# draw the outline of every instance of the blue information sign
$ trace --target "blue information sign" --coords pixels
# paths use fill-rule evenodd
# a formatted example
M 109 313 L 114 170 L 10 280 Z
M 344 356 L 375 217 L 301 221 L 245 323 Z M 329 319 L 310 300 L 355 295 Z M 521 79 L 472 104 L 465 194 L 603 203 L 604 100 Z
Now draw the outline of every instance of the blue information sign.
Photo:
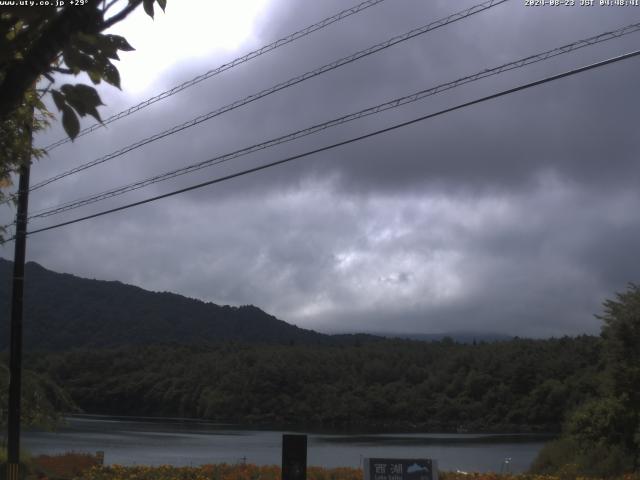
M 365 480 L 438 480 L 438 473 L 436 461 L 431 459 L 412 459 L 364 458 L 364 466 Z

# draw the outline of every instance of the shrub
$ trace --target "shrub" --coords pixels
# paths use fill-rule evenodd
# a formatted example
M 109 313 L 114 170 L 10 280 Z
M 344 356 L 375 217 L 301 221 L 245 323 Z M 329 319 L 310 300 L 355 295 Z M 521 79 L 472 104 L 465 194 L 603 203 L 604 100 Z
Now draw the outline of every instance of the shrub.
M 72 452 L 53 456 L 47 455 L 41 455 L 33 459 L 31 467 L 38 477 L 44 476 L 50 478 L 72 478 L 81 475 L 92 467 L 99 466 L 101 463 L 97 456 L 85 453 L 76 453 Z
M 562 470 L 566 473 L 571 470 L 577 471 L 576 459 L 578 455 L 578 446 L 574 439 L 565 437 L 546 443 L 530 467 L 530 473 L 541 475 L 549 475 L 558 473 Z

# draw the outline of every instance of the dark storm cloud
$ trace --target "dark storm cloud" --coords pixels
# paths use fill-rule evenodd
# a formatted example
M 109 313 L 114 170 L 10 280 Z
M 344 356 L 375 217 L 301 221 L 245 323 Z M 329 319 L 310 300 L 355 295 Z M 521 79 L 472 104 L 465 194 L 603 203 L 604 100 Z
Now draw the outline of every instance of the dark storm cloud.
M 633 60 L 627 63 L 552 84 L 462 111 L 327 154 L 322 168 L 341 175 L 346 190 L 388 188 L 403 190 L 414 184 L 442 183 L 470 187 L 489 185 L 518 188 L 542 170 L 551 168 L 568 175 L 599 182 L 609 177 L 614 181 L 628 179 L 638 141 L 634 134 L 633 105 L 628 99 L 635 91 L 639 69 Z M 241 142 L 247 137 L 262 139 L 344 114 L 460 76 L 623 25 L 626 18 L 601 11 L 597 23 L 587 23 L 595 17 L 577 8 L 572 15 L 587 20 L 572 22 L 570 28 L 559 28 L 571 13 L 559 11 L 542 17 L 533 11 L 530 15 L 538 24 L 526 24 L 521 5 L 512 4 L 504 9 L 487 12 L 340 69 L 260 101 L 259 105 L 239 112 L 235 118 Z M 416 105 L 327 134 L 322 140 L 341 139 L 403 119 L 433 111 L 522 82 L 554 73 L 620 52 L 631 43 L 630 39 L 615 41 L 585 53 L 581 52 L 543 64 L 428 99 Z M 270 57 L 271 70 L 248 65 L 256 74 L 247 77 L 270 85 L 321 63 L 316 52 L 322 52 L 327 60 L 354 51 L 343 47 L 364 36 L 368 43 L 385 39 L 400 30 L 376 24 L 376 28 L 357 30 L 358 35 L 347 29 L 335 29 L 329 43 L 325 37 L 302 50 L 304 54 L 294 58 L 285 50 L 283 55 Z M 500 32 L 481 30 L 511 13 L 519 19 L 522 41 L 517 42 Z M 450 6 L 441 5 L 427 14 L 408 16 L 404 23 L 415 26 L 450 12 Z M 304 139 L 296 151 L 322 143 Z M 300 174 L 295 167 L 288 170 L 293 178 Z M 210 127 L 214 132 L 219 124 L 214 119 Z M 255 91 L 252 84 L 245 91 Z
M 30 258 L 51 268 L 97 278 L 116 279 L 156 290 L 168 290 L 220 303 L 255 304 L 288 321 L 318 329 L 431 332 L 471 330 L 538 336 L 598 331 L 594 317 L 603 299 L 639 277 L 632 247 L 640 241 L 640 222 L 634 214 L 640 170 L 637 160 L 640 145 L 636 121 L 640 64 L 634 59 L 479 105 L 368 140 L 185 195 L 32 237 L 29 247 Z M 635 11 L 602 7 L 526 8 L 520 0 L 512 1 L 262 99 L 33 194 L 32 209 L 46 207 L 218 155 L 398 97 L 630 23 Z M 92 159 L 316 67 L 469 6 L 475 2 L 392 2 L 383 4 L 230 71 L 53 152 L 34 169 L 34 182 Z M 633 35 L 459 88 L 395 110 L 161 184 L 46 221 L 32 222 L 38 226 L 101 210 L 335 142 L 633 49 L 639 34 Z M 253 49 L 346 7 L 343 1 L 292 2 L 274 1 L 257 26 Z M 156 84 L 171 87 L 235 57 L 231 55 L 181 63 Z M 111 114 L 138 100 L 105 89 L 103 96 Z M 43 135 L 40 145 L 59 138 L 60 130 Z

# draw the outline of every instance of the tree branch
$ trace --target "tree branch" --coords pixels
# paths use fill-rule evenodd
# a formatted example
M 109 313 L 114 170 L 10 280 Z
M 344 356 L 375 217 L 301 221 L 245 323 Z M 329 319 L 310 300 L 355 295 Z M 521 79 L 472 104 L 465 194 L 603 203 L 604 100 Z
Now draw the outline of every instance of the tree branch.
M 59 73 L 68 74 L 72 74 L 74 73 L 71 69 L 59 67 L 52 67 L 51 70 Z
M 46 88 L 37 90 L 40 94 L 37 98 L 41 99 L 47 94 L 54 83 L 54 79 L 49 76 L 50 75 L 45 74 L 45 76 L 49 81 L 49 83 Z
M 102 30 L 102 23 L 97 6 L 101 0 L 90 0 L 83 8 L 67 7 L 54 17 L 44 28 L 40 36 L 33 43 L 31 47 L 24 55 L 24 60 L 14 61 L 5 68 L 5 75 L 0 85 L 0 90 L 4 93 L 0 99 L 0 120 L 6 118 L 15 108 L 21 104 L 25 91 L 36 82 L 40 75 L 51 70 L 51 66 L 60 52 L 67 46 L 74 35 L 79 32 L 96 33 Z
M 115 24 L 119 22 L 125 18 L 142 3 L 142 0 L 132 0 L 128 6 L 124 8 L 118 13 L 103 22 L 104 27 L 101 29 L 104 30 Z
M 111 0 L 110 2 L 103 7 L 103 12 L 106 13 L 112 6 L 116 4 L 119 0 Z M 103 1 L 103 6 L 104 4 L 104 0 Z

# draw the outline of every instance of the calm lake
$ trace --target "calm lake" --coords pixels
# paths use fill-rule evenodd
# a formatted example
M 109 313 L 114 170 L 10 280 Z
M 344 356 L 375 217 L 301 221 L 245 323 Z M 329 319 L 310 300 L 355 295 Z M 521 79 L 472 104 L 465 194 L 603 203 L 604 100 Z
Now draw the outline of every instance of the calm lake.
M 31 454 L 49 453 L 105 451 L 105 464 L 137 465 L 153 465 L 168 464 L 178 466 L 225 462 L 229 463 L 246 462 L 260 465 L 281 463 L 281 442 L 283 433 L 308 433 L 308 465 L 331 467 L 345 466 L 360 467 L 362 457 L 395 457 L 432 458 L 437 460 L 440 470 L 523 472 L 527 469 L 547 439 L 539 436 L 521 435 L 449 434 L 335 434 L 265 430 L 249 430 L 234 426 L 198 422 L 161 419 L 127 419 L 99 416 L 75 416 L 67 419 L 67 424 L 54 432 L 24 432 L 23 444 Z

